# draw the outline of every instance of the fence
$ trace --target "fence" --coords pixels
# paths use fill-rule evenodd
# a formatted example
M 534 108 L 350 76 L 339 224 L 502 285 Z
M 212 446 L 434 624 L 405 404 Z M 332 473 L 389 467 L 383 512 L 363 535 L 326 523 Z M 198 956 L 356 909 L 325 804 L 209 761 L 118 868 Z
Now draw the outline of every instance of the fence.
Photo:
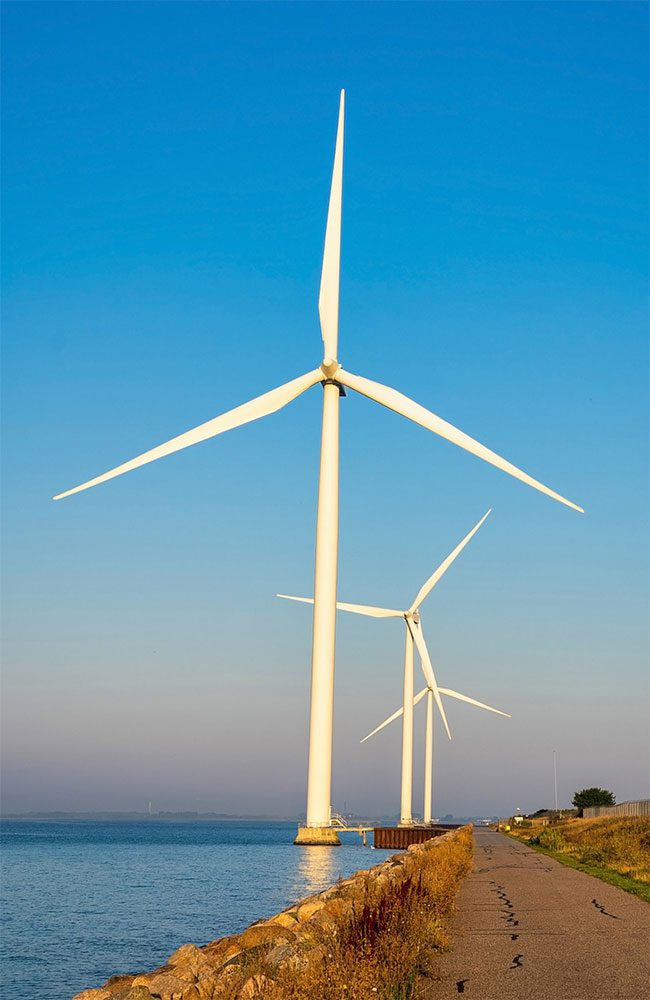
M 584 808 L 583 815 L 586 818 L 593 818 L 603 816 L 632 816 L 641 817 L 650 816 L 650 799 L 630 801 L 617 804 L 613 806 L 591 807 Z

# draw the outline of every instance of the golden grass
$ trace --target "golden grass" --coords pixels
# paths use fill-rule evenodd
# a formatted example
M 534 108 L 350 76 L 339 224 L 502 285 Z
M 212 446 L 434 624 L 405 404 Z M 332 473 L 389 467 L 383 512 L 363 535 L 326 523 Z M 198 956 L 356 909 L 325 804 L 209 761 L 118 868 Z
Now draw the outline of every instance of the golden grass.
M 283 969 L 263 995 L 270 1000 L 369 1000 L 405 1000 L 410 997 L 416 976 L 428 970 L 434 953 L 448 945 L 443 922 L 452 907 L 461 880 L 470 871 L 473 847 L 472 833 L 469 827 L 458 831 L 453 838 L 408 856 L 392 873 L 381 879 L 368 875 L 356 886 L 352 909 L 345 907 L 338 916 L 335 908 L 314 928 L 302 961 Z
M 624 817 L 603 817 L 591 819 L 572 819 L 542 828 L 525 829 L 513 831 L 518 838 L 560 854 L 570 855 L 582 864 L 596 867 L 601 866 L 646 884 L 650 883 L 650 820 L 646 818 Z

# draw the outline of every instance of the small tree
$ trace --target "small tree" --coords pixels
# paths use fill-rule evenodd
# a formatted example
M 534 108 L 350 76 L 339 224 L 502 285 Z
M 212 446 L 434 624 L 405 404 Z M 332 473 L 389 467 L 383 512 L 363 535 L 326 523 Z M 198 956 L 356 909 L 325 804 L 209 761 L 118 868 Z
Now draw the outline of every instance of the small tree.
M 574 806 L 579 810 L 579 815 L 582 816 L 584 808 L 596 806 L 614 806 L 616 801 L 614 794 L 608 790 L 597 787 L 592 787 L 581 790 L 575 793 L 572 801 Z

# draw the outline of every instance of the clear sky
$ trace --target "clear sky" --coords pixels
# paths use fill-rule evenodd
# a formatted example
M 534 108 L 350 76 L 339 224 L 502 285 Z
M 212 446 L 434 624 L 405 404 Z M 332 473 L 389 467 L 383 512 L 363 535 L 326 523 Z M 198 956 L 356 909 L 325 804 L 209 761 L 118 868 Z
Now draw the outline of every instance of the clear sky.
M 5 810 L 144 808 L 296 813 L 305 808 L 310 612 L 273 598 L 276 591 L 311 594 L 321 393 L 318 386 L 281 413 L 57 504 L 49 497 L 321 363 L 321 343 L 316 307 L 339 89 L 347 91 L 339 360 L 349 369 L 395 386 L 586 508 L 578 515 L 357 395 L 342 401 L 340 597 L 351 601 L 406 606 L 432 570 L 491 505 L 495 512 L 423 607 L 423 621 L 440 682 L 513 713 L 512 721 L 451 703 L 452 744 L 437 731 L 434 811 L 492 814 L 553 804 L 552 750 L 557 749 L 561 804 L 585 784 L 609 787 L 622 799 L 648 795 L 647 158 L 647 6 L 641 3 L 261 4 L 4 3 L 4 557 L 3 802 Z M 338 623 L 333 807 L 380 813 L 398 810 L 399 726 L 360 747 L 357 740 L 400 704 L 403 625 L 347 617 Z

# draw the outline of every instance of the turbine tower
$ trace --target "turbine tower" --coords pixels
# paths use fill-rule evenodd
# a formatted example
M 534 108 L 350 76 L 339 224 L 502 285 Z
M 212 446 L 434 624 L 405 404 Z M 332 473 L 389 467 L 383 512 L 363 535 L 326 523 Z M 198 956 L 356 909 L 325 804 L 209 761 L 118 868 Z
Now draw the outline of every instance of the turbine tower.
M 330 819 L 333 703 L 338 530 L 339 401 L 346 388 L 352 389 L 411 420 L 545 494 L 578 511 L 583 509 L 533 478 L 446 421 L 394 389 L 344 370 L 338 359 L 339 268 L 340 260 L 344 118 L 345 94 L 341 91 L 337 133 L 318 304 L 324 353 L 320 367 L 204 423 L 76 487 L 57 494 L 54 499 L 58 500 L 109 480 L 153 461 L 277 411 L 319 382 L 323 387 L 323 408 L 315 558 L 310 725 L 306 827 L 299 829 L 297 842 L 338 844 Z
M 432 815 L 433 742 L 433 701 L 437 702 L 450 741 L 451 735 L 440 697 L 444 695 L 496 714 L 511 718 L 510 714 L 497 709 L 470 697 L 450 689 L 437 686 L 423 634 L 420 630 L 422 648 L 426 658 L 420 661 L 427 684 L 413 699 L 409 706 L 411 711 L 426 696 L 427 700 L 425 738 L 424 773 L 423 820 L 426 826 L 431 823 Z M 371 738 L 402 715 L 406 716 L 405 705 L 403 705 L 359 742 L 363 743 Z
M 476 533 L 491 513 L 491 508 L 486 513 L 422 585 L 410 607 L 402 611 L 379 607 L 337 602 L 336 609 L 375 618 L 403 618 L 405 625 L 405 641 L 403 695 L 403 724 L 400 825 L 405 826 L 412 825 L 413 723 L 413 692 L 414 688 L 413 665 L 413 646 L 420 620 L 420 608 L 426 598 Z M 283 594 L 276 594 L 281 598 L 313 605 L 315 599 Z M 439 701 L 439 711 L 444 715 L 443 703 Z M 429 691 L 433 696 L 433 686 Z

